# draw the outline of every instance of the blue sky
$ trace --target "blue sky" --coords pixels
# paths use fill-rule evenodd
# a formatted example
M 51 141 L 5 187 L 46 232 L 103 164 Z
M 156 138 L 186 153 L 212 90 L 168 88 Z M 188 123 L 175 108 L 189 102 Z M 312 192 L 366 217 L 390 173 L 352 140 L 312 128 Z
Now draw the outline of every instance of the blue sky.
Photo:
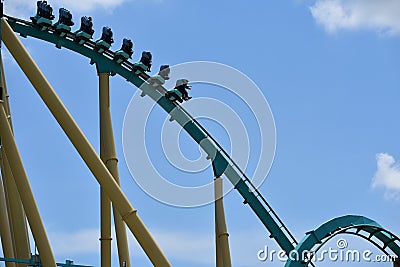
M 372 218 L 395 233 L 400 234 L 399 218 L 400 190 L 399 143 L 400 127 L 397 121 L 399 111 L 400 65 L 400 3 L 396 0 L 324 0 L 246 1 L 121 0 L 111 1 L 95 0 L 78 1 L 50 1 L 56 11 L 61 6 L 71 9 L 76 23 L 81 15 L 92 15 L 97 39 L 102 25 L 109 25 L 114 31 L 114 50 L 119 49 L 123 37 L 131 37 L 135 44 L 133 60 L 137 60 L 142 49 L 152 51 L 154 68 L 166 63 L 171 65 L 198 60 L 219 62 L 233 67 L 248 75 L 261 89 L 273 111 L 277 135 L 277 145 L 274 163 L 261 191 L 297 238 L 301 239 L 305 232 L 334 217 L 349 214 L 359 214 Z M 57 260 L 73 259 L 77 263 L 99 266 L 99 189 L 95 180 L 7 51 L 2 48 L 17 142 Z M 174 266 L 214 267 L 213 206 L 186 209 L 168 206 L 155 200 L 143 192 L 132 179 L 124 159 L 122 148 L 122 127 L 126 109 L 136 89 L 118 76 L 111 79 L 113 118 L 122 187 Z M 57 49 L 52 45 L 29 38 L 23 42 L 93 145 L 98 150 L 99 137 L 97 76 L 95 69 L 86 59 L 69 51 Z M 230 192 L 225 199 L 226 213 L 234 266 L 283 266 L 281 262 L 262 263 L 257 260 L 257 251 L 264 247 L 277 248 L 266 230 L 236 192 Z M 26 19 L 35 13 L 36 1 L 6 1 L 6 13 Z M 132 262 L 140 266 L 152 266 L 132 239 Z M 233 146 L 219 126 L 208 123 L 207 127 L 227 149 Z M 374 249 L 362 240 L 347 238 L 351 249 Z M 211 89 L 199 86 L 191 92 L 193 97 L 213 97 Z M 184 147 L 197 147 L 183 135 L 180 140 Z M 214 96 L 224 102 L 223 93 Z M 212 173 L 209 169 L 205 173 L 212 180 Z M 164 112 L 156 112 L 163 120 Z M 317 266 L 333 266 L 332 262 Z M 188 157 L 193 156 L 189 150 L 185 150 Z M 388 262 L 377 266 L 391 266 Z

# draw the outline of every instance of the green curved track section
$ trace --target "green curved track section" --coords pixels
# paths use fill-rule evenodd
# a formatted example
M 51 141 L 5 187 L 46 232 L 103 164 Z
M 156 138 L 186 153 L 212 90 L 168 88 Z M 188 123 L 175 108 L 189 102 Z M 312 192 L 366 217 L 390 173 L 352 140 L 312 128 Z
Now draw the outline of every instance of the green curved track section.
M 180 106 L 168 100 L 164 96 L 166 89 L 160 86 L 156 88 L 151 85 L 148 81 L 150 77 L 144 73 L 139 73 L 133 70 L 133 64 L 127 61 L 125 61 L 119 64 L 113 60 L 115 54 L 108 50 L 101 54 L 95 51 L 95 42 L 89 41 L 81 45 L 74 41 L 75 36 L 72 32 L 63 37 L 58 36 L 53 27 L 49 27 L 43 31 L 38 27 L 27 21 L 7 16 L 5 16 L 14 31 L 24 37 L 31 37 L 55 44 L 59 48 L 65 48 L 76 52 L 90 59 L 91 64 L 96 64 L 98 73 L 105 73 L 118 74 L 137 87 L 150 97 L 187 131 L 190 136 L 199 144 L 213 162 L 214 173 L 218 177 L 224 174 L 231 182 L 244 199 L 244 203 L 248 204 L 258 217 L 270 233 L 270 237 L 274 239 L 284 251 L 289 252 L 294 249 L 297 243 L 295 239 L 280 219 L 250 180 L 225 151 L 199 123 L 185 110 Z
M 363 238 L 375 245 L 386 254 L 389 255 L 386 249 L 389 249 L 400 258 L 400 240 L 398 237 L 386 230 L 376 222 L 366 217 L 353 215 L 348 215 L 333 219 L 323 224 L 312 231 L 306 233 L 306 235 L 298 244 L 295 249 L 300 256 L 305 251 L 310 251 L 317 252 L 327 241 L 340 234 L 352 234 Z M 289 259 L 286 263 L 284 267 L 300 267 L 307 266 L 309 263 Z M 376 242 L 375 239 L 381 242 L 380 243 Z

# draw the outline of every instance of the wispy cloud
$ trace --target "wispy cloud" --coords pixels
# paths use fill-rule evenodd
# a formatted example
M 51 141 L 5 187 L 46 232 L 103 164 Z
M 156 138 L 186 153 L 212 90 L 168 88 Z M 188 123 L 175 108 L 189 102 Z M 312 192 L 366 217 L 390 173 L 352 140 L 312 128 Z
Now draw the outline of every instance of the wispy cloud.
M 70 0 L 52 0 L 48 1 L 53 7 L 55 11 L 60 7 L 65 7 L 79 13 L 89 12 L 98 9 L 103 10 L 107 12 L 121 5 L 129 0 L 86 0 L 82 1 Z M 5 13 L 12 16 L 26 18 L 36 13 L 36 1 L 28 0 L 5 0 L 4 3 L 5 9 Z
M 54 251 L 58 256 L 83 255 L 90 254 L 99 252 L 99 229 L 86 229 L 73 232 L 55 232 L 49 233 L 49 237 Z M 72 247 L 71 244 L 75 244 Z
M 86 12 L 91 11 L 96 9 L 100 9 L 107 10 L 112 9 L 123 4 L 127 0 L 87 0 L 83 1 L 69 0 L 54 0 L 51 2 L 58 6 L 65 6 L 69 8 L 78 12 Z
M 214 262 L 214 252 L 213 245 L 214 239 L 212 233 L 204 235 L 205 234 L 186 231 L 158 231 L 154 233 L 155 238 L 162 248 L 164 249 L 167 256 L 171 257 L 171 259 L 182 261 L 190 263 L 213 264 Z
M 170 230 L 152 229 L 152 233 L 155 239 L 168 258 L 173 262 L 184 262 L 188 265 L 195 264 L 199 264 L 207 266 L 211 266 L 215 265 L 215 238 L 213 232 L 206 233 L 202 232 L 183 230 Z M 100 229 L 86 229 L 70 232 L 50 232 L 49 236 L 55 255 L 61 258 L 66 257 L 81 257 L 87 255 L 98 254 L 100 248 L 99 239 Z M 257 252 L 266 245 L 271 245 L 271 248 L 278 249 L 272 241 L 267 234 L 263 234 L 252 230 L 232 233 L 230 237 L 230 245 L 232 258 L 236 266 L 254 266 L 260 263 L 257 258 Z M 130 257 L 141 258 L 147 257 L 139 246 L 132 234 L 128 231 L 127 233 L 130 251 L 133 253 Z M 115 233 L 113 230 L 113 253 L 116 258 L 117 252 L 115 238 Z
M 371 29 L 381 33 L 392 35 L 400 35 L 400 1 L 396 0 L 317 0 L 310 10 L 316 22 L 324 27 L 327 32 L 333 33 L 343 29 L 351 30 L 364 29 Z
M 154 230 L 153 233 L 155 239 L 166 254 L 170 259 L 179 261 L 206 264 L 211 264 L 214 262 L 213 235 L 205 235 L 198 233 L 179 231 L 168 231 Z M 94 254 L 98 254 L 100 247 L 99 239 L 100 229 L 84 229 L 71 232 L 64 231 L 50 232 L 49 236 L 55 254 L 60 257 L 73 256 L 78 256 Z M 146 257 L 142 251 L 134 237 L 129 231 L 127 232 L 130 250 L 133 252 L 135 257 Z M 114 249 L 113 250 L 115 257 L 117 252 L 116 246 L 115 234 L 114 229 L 112 232 Z
M 385 190 L 385 198 L 390 199 L 395 199 L 400 200 L 400 164 L 390 155 L 385 153 L 381 153 L 376 155 L 377 163 L 377 170 L 373 178 L 372 183 L 372 188 L 383 187 Z

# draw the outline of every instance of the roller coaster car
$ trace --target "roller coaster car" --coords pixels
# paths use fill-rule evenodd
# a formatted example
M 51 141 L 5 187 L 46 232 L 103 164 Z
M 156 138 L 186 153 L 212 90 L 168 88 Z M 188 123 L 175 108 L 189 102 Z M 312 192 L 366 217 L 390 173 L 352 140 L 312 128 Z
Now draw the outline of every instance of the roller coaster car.
M 161 86 L 165 83 L 165 79 L 161 76 L 160 75 L 156 75 L 154 76 L 149 78 L 147 81 L 154 89 L 159 91 L 159 92 L 163 93 L 165 91 L 163 91 L 158 87 Z M 143 92 L 141 93 L 141 97 L 143 97 L 147 94 L 144 92 Z
M 95 48 L 98 53 L 103 53 L 104 51 L 109 49 L 114 41 L 113 37 L 112 39 L 113 34 L 111 29 L 108 27 L 103 27 L 102 34 L 101 38 L 97 41 L 96 42 L 96 48 Z
M 131 58 L 127 53 L 121 50 L 119 50 L 115 52 L 114 60 L 118 63 L 122 63 L 124 61 L 129 59 L 130 58 Z
M 181 103 L 183 103 L 183 97 L 182 93 L 178 90 L 176 89 L 172 89 L 165 93 L 165 97 L 169 100 L 171 101 L 175 101 L 175 100 Z
M 170 76 L 170 66 L 168 65 L 161 65 L 160 68 L 158 75 L 162 77 L 165 80 L 163 81 L 168 80 L 170 79 L 169 74 Z
M 68 33 L 71 31 L 71 26 L 75 25 L 74 24 L 74 22 L 72 20 L 72 15 L 70 11 L 64 8 L 60 8 L 59 11 L 59 20 L 54 25 L 56 28 L 56 32 L 62 37 L 63 37 Z
M 162 65 L 158 74 L 150 78 L 149 84 L 150 83 L 155 88 L 164 84 L 165 84 L 165 81 L 170 79 L 169 74 L 170 74 L 170 70 L 169 65 Z
M 161 88 L 159 87 L 166 83 L 165 82 L 165 81 L 170 79 L 169 74 L 170 74 L 170 70 L 169 65 L 162 65 L 158 74 L 154 76 L 149 78 L 147 81 L 154 89 L 159 91 L 159 92 L 163 93 L 165 92 L 163 88 Z M 147 94 L 144 92 L 143 92 L 141 93 L 141 97 L 143 97 Z
M 36 25 L 41 26 L 41 30 L 44 31 L 48 27 L 52 25 L 52 21 L 49 19 L 36 15 L 33 17 L 31 17 L 32 22 Z
M 75 33 L 75 39 L 78 43 L 82 45 L 83 44 L 87 41 L 89 41 L 92 37 L 93 36 L 83 31 L 80 31 L 80 30 Z
M 83 44 L 91 39 L 94 32 L 93 27 L 92 18 L 90 17 L 83 16 L 81 19 L 81 26 L 79 30 L 75 32 L 75 39 L 79 44 Z
M 37 1 L 37 14 L 33 17 L 31 17 L 33 24 L 40 26 L 42 31 L 46 30 L 48 27 L 52 26 L 52 20 L 54 19 L 54 15 L 52 14 L 53 10 L 51 6 L 46 2 L 48 1 Z
M 96 48 L 97 52 L 101 54 L 102 53 L 106 50 L 108 50 L 111 46 L 112 45 L 108 43 L 103 40 L 100 40 L 96 41 Z
M 149 79 L 149 83 L 154 87 L 157 87 L 162 85 L 165 84 L 165 79 L 160 75 L 156 75 L 154 76 Z
M 149 66 L 147 66 L 141 62 L 138 62 L 133 64 L 133 70 L 136 74 L 140 74 L 142 72 L 149 72 L 148 67 Z
M 177 100 L 178 101 L 182 104 L 183 100 L 187 101 L 191 99 L 192 97 L 189 96 L 187 92 L 187 90 L 191 90 L 191 88 L 193 87 L 188 85 L 189 81 L 186 79 L 180 79 L 176 81 L 176 85 L 174 89 L 170 90 L 165 94 L 166 98 L 170 100 L 171 101 Z
M 121 49 L 115 52 L 115 55 L 114 60 L 118 63 L 120 63 L 132 57 L 133 51 L 133 42 L 129 39 L 124 38 L 123 41 L 123 43 Z
M 142 72 L 149 72 L 151 71 L 152 61 L 152 56 L 151 52 L 144 51 L 143 53 L 142 51 L 142 56 L 139 62 L 133 64 L 133 71 L 136 73 L 134 74 L 139 74 Z

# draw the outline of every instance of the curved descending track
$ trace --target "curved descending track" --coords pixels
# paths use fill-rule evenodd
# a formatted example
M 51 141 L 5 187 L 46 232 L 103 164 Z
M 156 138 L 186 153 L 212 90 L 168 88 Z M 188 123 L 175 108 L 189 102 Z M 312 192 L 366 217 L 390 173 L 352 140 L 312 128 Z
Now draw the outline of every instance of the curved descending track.
M 244 199 L 244 203 L 248 204 L 256 214 L 271 234 L 270 237 L 275 239 L 281 248 L 289 253 L 297 244 L 296 240 L 271 207 L 246 175 L 225 151 L 216 141 L 187 111 L 177 104 L 166 99 L 164 95 L 167 90 L 161 86 L 155 88 L 147 82 L 151 77 L 144 73 L 136 74 L 131 63 L 126 61 L 119 64 L 114 61 L 114 52 L 107 50 L 101 54 L 95 51 L 95 42 L 88 41 L 81 45 L 74 41 L 75 36 L 72 32 L 63 37 L 59 36 L 53 27 L 49 27 L 44 31 L 30 22 L 7 16 L 5 16 L 13 30 L 24 37 L 32 37 L 55 44 L 59 48 L 63 47 L 76 52 L 90 59 L 90 64 L 95 64 L 99 73 L 103 73 L 108 72 L 114 74 L 118 74 L 137 87 L 145 94 L 149 96 L 178 122 L 188 133 L 204 150 L 213 162 L 215 172 L 218 177 L 224 174 L 232 183 Z
M 312 251 L 317 252 L 325 244 L 334 237 L 340 234 L 349 234 L 358 236 L 368 241 L 374 245 L 387 255 L 389 255 L 387 250 L 389 249 L 398 256 L 400 255 L 400 239 L 392 233 L 386 230 L 376 222 L 368 218 L 361 216 L 348 215 L 333 219 L 323 224 L 313 231 L 307 232 L 305 237 L 298 244 L 295 249 L 300 256 L 305 251 Z M 300 267 L 308 264 L 288 259 L 284 267 Z
M 148 82 L 150 78 L 146 73 L 133 71 L 133 64 L 127 61 L 118 64 L 114 59 L 114 53 L 109 50 L 99 53 L 95 51 L 95 42 L 89 41 L 79 45 L 75 40 L 75 34 L 71 32 L 62 37 L 56 33 L 55 28 L 51 26 L 44 30 L 27 21 L 11 17 L 5 16 L 9 24 L 15 32 L 24 37 L 31 37 L 55 44 L 59 48 L 63 47 L 76 52 L 90 59 L 90 64 L 96 64 L 98 73 L 105 73 L 118 74 L 141 90 L 151 98 L 185 129 L 188 133 L 204 150 L 212 161 L 215 173 L 218 178 L 224 174 L 231 182 L 244 199 L 244 203 L 248 204 L 268 230 L 271 238 L 274 238 L 281 248 L 288 254 L 295 249 L 299 251 L 311 248 L 325 240 L 325 242 L 333 236 L 340 233 L 354 234 L 363 237 L 373 243 L 372 237 L 376 237 L 385 244 L 381 247 L 384 251 L 388 246 L 397 256 L 400 256 L 400 246 L 396 243 L 399 239 L 371 220 L 360 216 L 346 216 L 335 219 L 308 233 L 304 239 L 298 244 L 293 236 L 261 194 L 242 170 L 208 132 L 182 107 L 175 103 L 170 101 L 164 96 L 166 89 L 161 86 L 155 87 Z M 288 261 L 286 266 L 301 266 L 308 264 L 304 262 L 296 262 Z M 368 235 L 363 235 L 359 232 L 364 232 Z M 350 229 L 357 229 L 352 233 Z

